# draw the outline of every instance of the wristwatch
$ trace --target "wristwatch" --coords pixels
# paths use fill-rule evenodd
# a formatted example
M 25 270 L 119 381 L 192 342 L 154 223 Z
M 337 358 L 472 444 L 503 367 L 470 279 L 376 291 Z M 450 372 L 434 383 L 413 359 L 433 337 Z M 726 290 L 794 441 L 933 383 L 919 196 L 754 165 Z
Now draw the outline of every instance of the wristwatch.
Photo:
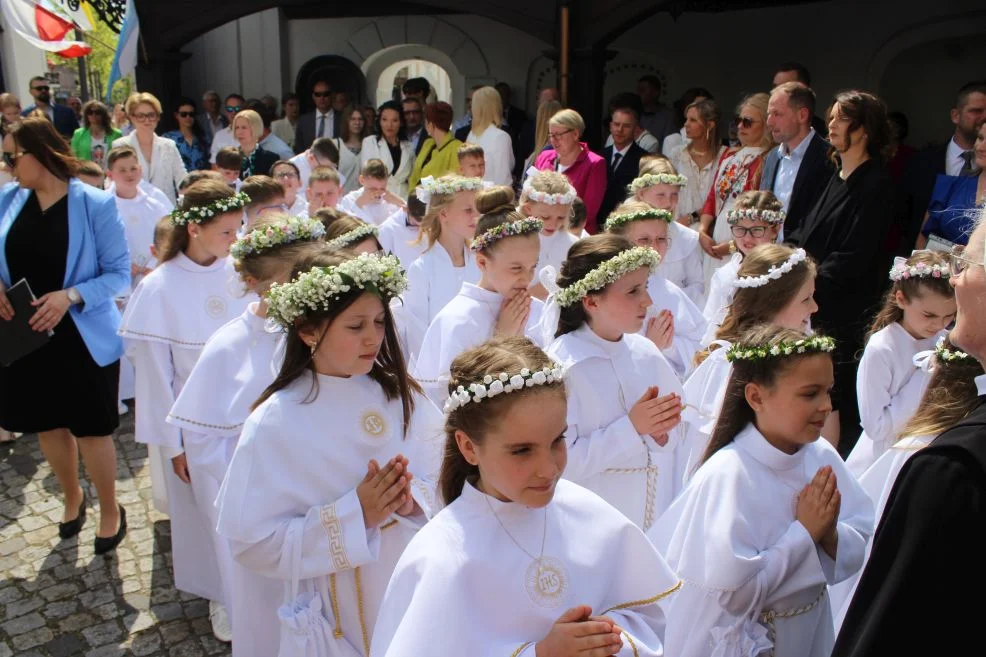
M 66 290 L 67 295 L 69 300 L 72 305 L 76 305 L 81 304 L 83 300 L 76 288 L 73 287 Z

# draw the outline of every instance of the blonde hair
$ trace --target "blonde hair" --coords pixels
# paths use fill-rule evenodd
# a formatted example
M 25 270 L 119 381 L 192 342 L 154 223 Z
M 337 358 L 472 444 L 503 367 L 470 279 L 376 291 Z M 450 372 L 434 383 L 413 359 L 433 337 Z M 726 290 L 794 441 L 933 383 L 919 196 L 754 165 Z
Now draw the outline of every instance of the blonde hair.
M 650 205 L 642 201 L 631 198 L 617 206 L 608 216 L 606 219 L 615 215 L 628 214 L 643 212 L 654 211 Z M 604 232 L 625 236 L 632 222 L 626 222 L 613 227 L 606 227 Z M 664 221 L 661 219 L 656 218 L 649 220 L 658 221 Z M 602 225 L 606 226 L 605 220 Z
M 0 96 L 0 110 L 4 109 L 8 107 L 17 107 L 19 111 L 21 108 L 21 104 L 18 98 L 14 94 L 8 93 L 2 93 Z
M 649 154 L 646 156 L 641 157 L 638 167 L 638 177 L 649 174 L 654 175 L 662 174 L 671 175 L 678 175 L 678 171 L 668 157 L 658 154 Z
M 560 102 L 552 100 L 543 103 L 538 106 L 536 117 L 535 129 L 534 148 L 531 154 L 525 162 L 525 169 L 534 163 L 538 154 L 542 151 L 549 141 L 549 126 L 551 117 L 555 115 L 563 107 Z
M 521 206 L 527 203 L 532 202 L 528 195 L 529 189 L 548 194 L 566 194 L 572 186 L 568 178 L 564 174 L 554 171 L 547 170 L 539 171 L 528 178 L 526 183 L 522 190 L 520 201 Z
M 450 206 L 459 192 L 444 194 L 432 193 L 427 204 L 427 209 L 420 225 L 419 234 L 413 244 L 420 244 L 424 239 L 429 249 L 438 241 L 441 235 L 440 213 Z M 442 183 L 451 183 L 464 178 L 456 174 L 449 174 L 439 178 L 437 182 Z M 475 104 L 475 93 L 473 99 Z
M 132 115 L 140 104 L 148 104 L 152 106 L 158 115 L 162 115 L 162 107 L 158 99 L 153 95 L 147 92 L 138 92 L 130 95 L 126 100 L 125 110 L 128 117 Z
M 255 110 L 246 109 L 240 111 L 234 116 L 232 126 L 235 126 L 236 121 L 242 119 L 247 122 L 256 141 L 259 142 L 263 135 L 263 122 L 259 114 Z
M 562 109 L 554 114 L 549 121 L 549 125 L 554 125 L 568 129 L 575 130 L 580 138 L 585 129 L 585 124 L 583 119 L 579 113 L 572 109 Z
M 492 125 L 499 127 L 502 123 L 502 115 L 503 111 L 501 97 L 494 87 L 484 86 L 474 91 L 471 104 L 472 116 L 472 132 L 479 137 Z
M 310 188 L 314 182 L 318 182 L 327 181 L 336 183 L 337 185 L 341 185 L 341 179 L 338 172 L 335 168 L 327 166 L 320 166 L 314 168 L 310 174 L 308 180 L 308 188 Z
M 761 140 L 758 146 L 768 149 L 775 145 L 770 131 L 766 125 L 768 106 L 770 96 L 767 93 L 761 92 L 748 95 L 743 98 L 736 108 L 736 115 L 741 114 L 742 108 L 748 106 L 754 108 L 760 115 L 761 121 L 763 125 L 763 132 Z
M 934 369 L 928 385 L 915 413 L 900 432 L 899 438 L 927 436 L 936 436 L 966 417 L 978 404 L 978 393 L 975 378 L 985 373 L 982 366 L 975 358 L 963 358 L 944 362 L 934 355 Z M 946 338 L 945 348 L 951 350 L 955 349 Z

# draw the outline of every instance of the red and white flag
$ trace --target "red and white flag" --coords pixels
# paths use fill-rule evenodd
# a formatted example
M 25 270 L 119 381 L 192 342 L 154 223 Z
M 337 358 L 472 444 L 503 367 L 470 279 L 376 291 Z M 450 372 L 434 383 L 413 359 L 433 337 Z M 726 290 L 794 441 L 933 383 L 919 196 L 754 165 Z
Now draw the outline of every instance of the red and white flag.
M 1 0 L 3 24 L 9 29 L 15 32 L 30 43 L 41 49 L 69 58 L 84 56 L 91 52 L 91 47 L 84 42 L 64 39 L 70 30 L 77 29 L 75 24 L 31 0 Z

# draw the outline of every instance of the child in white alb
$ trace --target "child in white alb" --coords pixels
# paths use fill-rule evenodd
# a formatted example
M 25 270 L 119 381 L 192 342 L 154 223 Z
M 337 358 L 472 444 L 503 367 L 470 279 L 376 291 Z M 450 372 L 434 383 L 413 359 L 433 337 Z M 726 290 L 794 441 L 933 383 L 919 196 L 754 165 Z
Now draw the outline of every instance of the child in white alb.
M 544 227 L 541 232 L 538 267 L 538 272 L 546 270 L 549 277 L 556 275 L 570 248 L 579 238 L 571 233 L 568 228 L 574 202 L 577 197 L 576 192 L 565 175 L 554 171 L 535 171 L 526 179 L 521 194 L 519 211 L 524 216 L 540 219 Z M 548 291 L 537 276 L 532 284 L 532 294 L 539 299 L 547 299 Z
M 383 162 L 378 159 L 370 159 L 363 165 L 359 178 L 360 188 L 347 194 L 339 200 L 337 206 L 339 210 L 377 226 L 383 223 L 398 210 L 405 207 L 405 202 L 387 189 L 387 185 L 389 177 L 389 173 Z

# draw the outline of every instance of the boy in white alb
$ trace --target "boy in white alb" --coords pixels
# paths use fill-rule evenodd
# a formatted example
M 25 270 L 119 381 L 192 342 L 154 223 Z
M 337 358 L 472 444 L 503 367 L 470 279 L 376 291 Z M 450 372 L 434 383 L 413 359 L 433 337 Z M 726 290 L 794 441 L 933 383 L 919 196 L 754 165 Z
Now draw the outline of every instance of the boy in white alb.
M 383 162 L 377 159 L 371 159 L 363 166 L 359 179 L 361 187 L 356 190 L 345 195 L 338 203 L 338 209 L 371 224 L 379 226 L 399 209 L 406 205 L 403 201 L 387 189 L 389 174 Z
M 278 162 L 272 166 L 271 175 L 281 186 L 284 191 L 284 203 L 288 209 L 288 213 L 297 217 L 309 217 L 308 204 L 303 194 L 297 194 L 301 187 L 299 168 L 293 163 L 287 160 Z
M 426 210 L 425 206 L 417 197 L 413 191 L 409 196 L 407 202 L 407 208 L 399 209 L 380 225 L 378 239 L 385 252 L 390 253 L 398 257 L 405 268 L 409 267 L 427 248 L 425 240 L 418 240 L 420 233 L 420 226 Z

